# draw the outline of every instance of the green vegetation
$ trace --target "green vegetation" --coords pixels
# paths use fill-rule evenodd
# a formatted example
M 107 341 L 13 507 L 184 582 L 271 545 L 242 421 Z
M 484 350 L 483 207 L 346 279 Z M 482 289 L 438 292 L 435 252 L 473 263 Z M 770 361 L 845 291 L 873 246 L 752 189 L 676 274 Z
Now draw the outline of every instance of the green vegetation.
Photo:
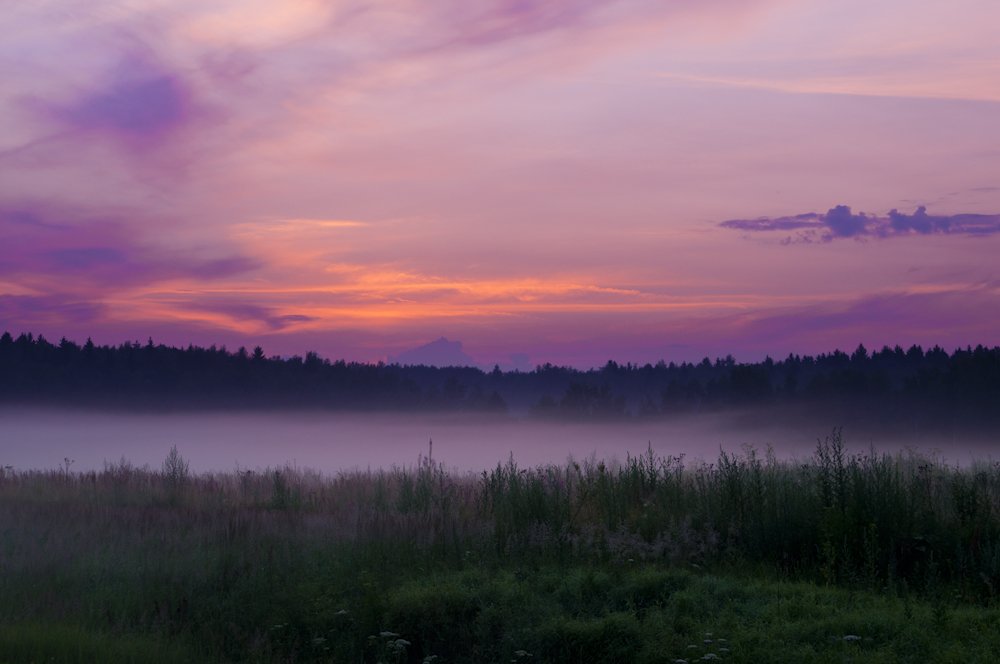
M 649 454 L 612 466 L 593 460 L 556 467 L 521 469 L 512 461 L 480 476 L 455 475 L 424 458 L 416 467 L 326 477 L 298 469 L 192 475 L 179 451 L 172 449 L 161 471 L 134 467 L 124 460 L 99 472 L 0 471 L 0 662 L 141 661 L 531 662 L 818 661 L 855 662 L 996 661 L 1000 656 L 1000 611 L 995 594 L 1000 580 L 1000 464 L 959 469 L 916 455 L 847 455 L 837 431 L 804 463 L 783 462 L 750 449 L 703 465 Z

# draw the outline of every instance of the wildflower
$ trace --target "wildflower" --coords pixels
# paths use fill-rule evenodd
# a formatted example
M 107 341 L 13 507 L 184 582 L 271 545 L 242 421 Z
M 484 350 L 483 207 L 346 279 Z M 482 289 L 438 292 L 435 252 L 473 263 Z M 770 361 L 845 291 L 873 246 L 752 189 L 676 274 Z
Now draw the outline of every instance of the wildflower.
M 862 640 L 862 637 L 858 635 L 845 635 L 843 638 L 844 641 L 849 642 L 856 642 Z
M 389 631 L 383 631 L 379 633 L 379 637 L 386 639 L 394 639 L 399 637 L 400 635 L 396 633 Z

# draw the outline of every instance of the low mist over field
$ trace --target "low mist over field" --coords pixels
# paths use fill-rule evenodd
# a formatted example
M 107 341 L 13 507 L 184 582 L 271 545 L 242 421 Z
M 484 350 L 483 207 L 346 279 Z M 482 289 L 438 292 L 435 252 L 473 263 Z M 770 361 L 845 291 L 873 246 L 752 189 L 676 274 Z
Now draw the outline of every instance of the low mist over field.
M 988 457 L 1000 422 L 1000 347 L 977 346 L 954 350 L 890 347 L 870 352 L 860 344 L 855 350 L 740 364 L 731 356 L 693 363 L 619 364 L 612 361 L 589 371 L 546 364 L 529 371 L 334 361 L 309 352 L 305 357 L 267 357 L 260 348 L 172 347 L 151 341 L 110 346 L 4 333 L 0 337 L 0 364 L 8 378 L 0 387 L 0 434 L 3 438 L 0 463 L 25 468 L 69 464 L 77 470 L 94 469 L 124 457 L 138 464 L 155 464 L 175 444 L 199 471 L 297 464 L 325 472 L 406 465 L 429 453 L 449 468 L 480 471 L 514 455 L 521 465 L 562 464 L 569 456 L 624 460 L 652 448 L 659 455 L 714 459 L 720 450 L 737 451 L 745 444 L 786 457 L 809 455 L 817 439 L 842 426 L 850 449 L 887 451 L 907 447 L 942 451 L 948 459 L 962 463 L 974 453 Z
M 783 423 L 787 418 L 778 413 L 726 413 L 683 417 L 670 420 L 577 423 L 456 414 L 340 413 L 335 414 L 310 412 L 129 414 L 57 409 L 8 409 L 0 410 L 0 464 L 22 469 L 61 468 L 70 458 L 72 471 L 99 470 L 123 457 L 136 464 L 158 468 L 171 447 L 176 445 L 195 471 L 227 471 L 293 465 L 325 473 L 416 465 L 419 456 L 429 454 L 429 441 L 433 439 L 433 459 L 450 469 L 478 472 L 514 457 L 521 466 L 562 464 L 571 457 L 579 461 L 591 456 L 608 462 L 645 453 L 650 447 L 659 456 L 684 456 L 688 459 L 714 461 L 720 451 L 738 452 L 747 444 L 764 453 L 771 446 L 779 459 L 810 457 L 818 440 L 843 422 Z M 991 432 L 929 433 L 909 429 L 902 423 L 894 430 L 844 424 L 844 435 L 849 451 L 865 453 L 872 444 L 881 452 L 913 447 L 927 453 L 939 450 L 947 460 L 958 463 L 993 455 L 998 441 Z

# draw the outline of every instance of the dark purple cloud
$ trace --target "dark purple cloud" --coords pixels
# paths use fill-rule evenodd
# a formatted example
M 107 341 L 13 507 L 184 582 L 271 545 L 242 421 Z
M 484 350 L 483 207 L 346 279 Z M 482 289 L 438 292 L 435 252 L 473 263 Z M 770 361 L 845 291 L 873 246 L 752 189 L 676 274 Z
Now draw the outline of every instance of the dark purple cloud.
M 0 321 L 15 321 L 26 328 L 52 322 L 61 323 L 84 323 L 100 319 L 107 308 L 101 303 L 59 295 L 51 295 L 39 296 L 2 294 L 0 298 Z
M 988 235 L 1000 231 L 1000 214 L 993 215 L 975 214 L 960 214 L 944 216 L 928 214 L 924 206 L 920 206 L 913 215 L 908 215 L 901 213 L 894 209 L 889 212 L 888 217 L 892 232 L 901 234 L 912 233 L 923 234 L 946 233 L 961 233 L 979 235 Z
M 216 259 L 192 260 L 180 261 L 185 274 L 191 277 L 208 280 L 222 278 L 233 275 L 249 272 L 262 267 L 261 261 L 250 257 L 237 255 Z
M 88 129 L 105 129 L 133 134 L 156 134 L 170 130 L 183 121 L 185 114 L 185 101 L 179 82 L 171 76 L 159 74 L 146 78 L 116 82 L 108 89 L 86 96 L 64 112 L 64 117 L 78 127 Z
M 721 227 L 751 232 L 797 231 L 796 235 L 787 237 L 786 242 L 830 241 L 834 239 L 871 237 L 880 238 L 908 235 L 953 234 L 988 235 L 1000 232 L 1000 214 L 974 214 L 930 215 L 924 206 L 919 206 L 913 214 L 906 214 L 893 209 L 884 217 L 862 213 L 854 214 L 849 206 L 839 205 L 822 214 L 812 212 L 786 217 L 726 220 L 720 223 Z
M 506 352 L 514 345 L 530 348 L 532 364 L 548 362 L 584 367 L 600 366 L 610 358 L 620 362 L 693 361 L 732 354 L 740 361 L 785 357 L 789 352 L 814 354 L 839 348 L 850 352 L 861 342 L 868 348 L 918 344 L 928 347 L 938 344 L 949 349 L 975 343 L 1000 344 L 1000 334 L 992 312 L 1000 310 L 1000 298 L 994 284 L 984 283 L 953 290 L 929 292 L 897 291 L 855 297 L 845 296 L 842 300 L 782 307 L 766 306 L 740 313 L 678 318 L 666 323 L 653 320 L 645 325 L 640 317 L 612 330 L 594 324 L 593 318 L 569 314 L 562 317 L 563 322 L 580 321 L 576 328 L 587 332 L 573 334 L 571 338 L 513 333 L 477 339 L 475 356 L 487 361 Z
M 130 55 L 123 58 L 115 73 L 107 80 L 89 87 L 75 98 L 68 101 L 35 101 L 45 112 L 71 134 L 81 132 L 109 138 L 135 148 L 147 148 L 171 137 L 199 116 L 191 86 L 179 73 L 171 71 L 163 64 L 147 56 Z
M 869 226 L 869 218 L 863 214 L 853 214 L 850 207 L 842 205 L 838 205 L 827 212 L 820 220 L 835 237 L 853 237 L 865 234 Z
M 64 291 L 92 290 L 96 293 L 177 278 L 209 280 L 245 273 L 260 267 L 260 261 L 241 255 L 199 257 L 177 251 L 160 249 L 139 237 L 129 224 L 116 217 L 87 215 L 72 211 L 59 211 L 43 205 L 0 208 L 0 276 L 17 279 L 25 283 L 47 284 L 48 288 Z
M 815 213 L 806 213 L 793 216 L 774 218 L 761 217 L 755 219 L 731 220 L 720 223 L 723 227 L 749 231 L 762 231 L 793 230 L 818 227 L 818 219 L 822 216 Z
M 25 227 L 41 228 L 59 230 L 67 227 L 51 223 L 44 220 L 36 213 L 29 210 L 22 210 L 18 209 L 4 210 L 0 209 L 0 222 L 7 224 Z
M 214 301 L 171 301 L 172 305 L 184 310 L 215 313 L 237 321 L 245 321 L 261 323 L 272 331 L 280 331 L 296 324 L 310 322 L 318 319 L 310 316 L 299 314 L 278 314 L 274 309 L 267 307 L 245 302 L 212 300 Z
M 784 311 L 768 310 L 725 320 L 718 327 L 729 331 L 724 341 L 737 348 L 763 349 L 772 353 L 787 352 L 791 349 L 818 350 L 834 348 L 851 348 L 860 342 L 873 346 L 916 343 L 921 344 L 962 345 L 971 342 L 997 343 L 997 333 L 994 318 L 985 313 L 998 310 L 1000 297 L 987 283 L 958 290 L 927 292 L 893 292 L 866 296 L 852 301 L 792 308 Z
M 42 254 L 50 259 L 65 270 L 87 270 L 110 265 L 124 265 L 128 263 L 129 257 L 122 249 L 113 247 L 89 247 L 53 250 Z

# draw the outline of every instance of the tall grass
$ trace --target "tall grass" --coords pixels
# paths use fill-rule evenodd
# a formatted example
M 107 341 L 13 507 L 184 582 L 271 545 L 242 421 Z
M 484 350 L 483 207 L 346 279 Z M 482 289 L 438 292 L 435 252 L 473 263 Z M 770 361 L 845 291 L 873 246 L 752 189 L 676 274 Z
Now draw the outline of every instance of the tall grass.
M 1000 464 L 977 463 L 965 470 L 913 452 L 847 454 L 839 430 L 817 443 L 814 457 L 802 463 L 783 461 L 748 448 L 740 455 L 721 452 L 716 462 L 687 466 L 681 457 L 656 457 L 651 451 L 613 468 L 601 462 L 574 463 L 565 468 L 520 469 L 511 461 L 480 477 L 477 516 L 493 526 L 493 546 L 511 556 L 565 555 L 657 559 L 705 565 L 725 563 L 768 567 L 780 575 L 878 589 L 901 583 L 930 592 L 940 583 L 958 587 L 971 598 L 992 600 L 1000 575 Z
M 1000 588 L 1000 464 L 977 463 L 962 469 L 914 452 L 847 454 L 839 431 L 832 432 L 805 461 L 783 461 L 749 448 L 738 454 L 722 452 L 714 462 L 689 464 L 681 457 L 660 457 L 651 451 L 614 465 L 595 460 L 524 469 L 512 459 L 478 475 L 453 473 L 424 457 L 413 467 L 325 475 L 298 467 L 193 474 L 175 449 L 161 471 L 136 467 L 124 459 L 96 472 L 1 470 L 0 484 L 0 622 L 80 624 L 102 630 L 153 632 L 193 643 L 212 643 L 216 653 L 254 652 L 263 660 L 275 652 L 292 659 L 326 647 L 367 657 L 381 641 L 336 640 L 345 634 L 378 636 L 385 626 L 387 589 L 420 574 L 480 569 L 532 570 L 541 567 L 650 562 L 687 569 L 723 569 L 783 579 L 917 595 L 939 601 L 991 604 Z M 318 620 L 336 628 L 319 636 L 302 626 Z M 459 614 L 468 609 L 459 596 L 453 609 Z
M 556 466 L 521 468 L 513 458 L 479 475 L 452 473 L 423 456 L 415 466 L 326 476 L 304 468 L 283 468 L 189 475 L 186 463 L 174 447 L 160 473 L 122 460 L 97 472 L 3 470 L 0 474 L 0 517 L 4 526 L 7 564 L 15 567 L 70 555 L 69 547 L 52 546 L 68 539 L 110 536 L 171 546 L 180 538 L 239 540 L 266 537 L 349 542 L 426 551 L 460 557 L 473 550 L 479 559 L 643 558 L 696 564 L 735 563 L 770 566 L 776 573 L 839 584 L 878 586 L 906 581 L 911 587 L 926 587 L 933 582 L 956 583 L 979 599 L 989 599 L 1000 582 L 1000 464 L 979 462 L 963 469 L 915 452 L 847 454 L 839 430 L 817 443 L 813 457 L 801 462 L 782 461 L 747 447 L 739 455 L 722 451 L 714 463 L 686 464 L 683 457 L 659 457 L 651 451 L 614 465 L 593 459 Z M 44 550 L 13 534 L 20 528 L 42 528 L 51 525 Z

